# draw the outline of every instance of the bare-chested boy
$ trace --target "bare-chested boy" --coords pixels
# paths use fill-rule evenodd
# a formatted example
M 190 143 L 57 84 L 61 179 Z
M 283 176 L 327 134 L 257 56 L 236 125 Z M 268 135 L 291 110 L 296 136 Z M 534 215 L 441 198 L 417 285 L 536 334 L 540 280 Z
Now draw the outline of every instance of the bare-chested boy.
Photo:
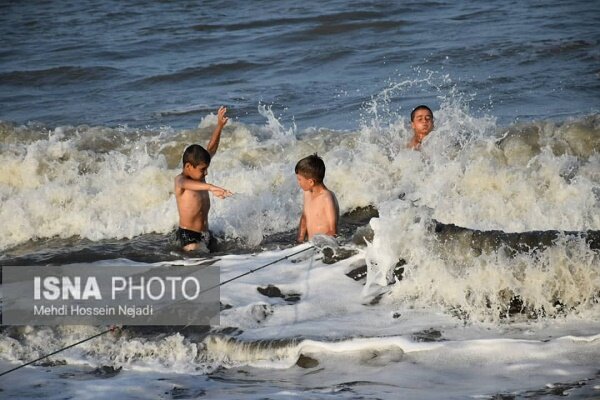
M 298 242 L 304 242 L 307 236 L 310 241 L 314 235 L 321 234 L 331 236 L 337 235 L 338 229 L 339 208 L 335 194 L 326 187 L 323 182 L 325 174 L 325 164 L 321 158 L 315 154 L 302 159 L 298 162 L 295 168 L 298 183 L 304 192 L 304 204 L 297 239 Z
M 230 196 L 231 192 L 227 190 L 205 182 L 211 160 L 218 148 L 222 130 L 228 121 L 225 107 L 220 107 L 217 114 L 218 118 L 217 125 L 205 150 L 201 145 L 193 144 L 186 148 L 182 157 L 183 163 L 182 173 L 175 177 L 175 194 L 179 216 L 179 227 L 177 231 L 177 238 L 185 251 L 207 249 L 210 239 L 208 220 L 208 214 L 210 207 L 209 191 L 219 198 L 224 198 Z
M 411 125 L 413 129 L 413 136 L 408 146 L 410 148 L 414 150 L 419 150 L 423 139 L 434 129 L 434 123 L 433 114 L 430 108 L 424 105 L 418 105 L 411 113 Z

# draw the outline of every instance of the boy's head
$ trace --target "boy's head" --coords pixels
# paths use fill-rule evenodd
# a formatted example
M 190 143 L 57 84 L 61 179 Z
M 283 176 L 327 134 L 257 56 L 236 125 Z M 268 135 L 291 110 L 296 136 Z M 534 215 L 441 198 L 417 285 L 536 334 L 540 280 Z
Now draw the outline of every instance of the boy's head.
M 410 115 L 411 119 L 411 122 L 413 122 L 417 113 L 417 111 L 422 110 L 427 111 L 431 118 L 432 119 L 433 119 L 433 115 L 432 111 L 428 106 L 424 105 L 419 105 L 413 109 Z
M 200 180 L 206 176 L 211 159 L 210 153 L 200 145 L 194 144 L 187 147 L 184 152 L 182 158 L 184 174 L 195 180 Z
M 315 153 L 315 154 L 309 156 L 302 159 L 296 164 L 295 169 L 299 184 L 303 190 L 308 190 L 314 186 L 322 183 L 325 175 L 325 165 L 322 159 Z
M 419 136 L 424 137 L 432 131 L 434 127 L 434 123 L 433 114 L 430 108 L 425 105 L 418 105 L 411 113 L 411 125 L 415 134 Z

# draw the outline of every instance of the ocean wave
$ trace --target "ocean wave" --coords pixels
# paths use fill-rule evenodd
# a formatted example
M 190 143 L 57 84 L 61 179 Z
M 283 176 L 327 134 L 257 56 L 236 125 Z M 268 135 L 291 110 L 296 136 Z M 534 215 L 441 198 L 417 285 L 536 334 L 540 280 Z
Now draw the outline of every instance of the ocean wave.
M 600 259 L 598 232 L 568 234 L 561 232 L 510 234 L 495 232 L 480 232 L 444 225 L 433 228 L 430 211 L 403 201 L 391 201 L 381 208 L 379 218 L 371 220 L 374 237 L 367 250 L 367 281 L 365 293 L 376 287 L 396 283 L 390 294 L 390 301 L 429 307 L 434 303 L 464 319 L 496 322 L 519 313 L 531 319 L 575 315 L 596 315 L 600 296 L 600 277 L 598 270 Z M 403 261 L 403 274 L 400 279 L 393 274 L 399 260 Z
M 241 60 L 238 60 L 229 62 L 213 64 L 201 67 L 188 68 L 167 74 L 157 75 L 139 80 L 132 83 L 134 85 L 150 85 L 160 83 L 174 83 L 206 77 L 206 76 L 217 75 L 227 73 L 246 71 L 263 68 L 270 64 L 266 63 L 258 63 Z
M 184 115 L 201 113 L 205 114 L 212 111 L 212 107 L 206 104 L 200 105 L 193 105 L 185 107 L 170 110 L 162 111 L 156 113 L 161 116 L 180 115 Z
M 288 231 L 294 227 L 300 207 L 300 193 L 293 178 L 293 166 L 303 156 L 317 152 L 324 158 L 328 169 L 326 183 L 336 193 L 342 213 L 370 205 L 376 207 L 399 196 L 433 210 L 432 217 L 441 222 L 484 231 L 520 232 L 557 230 L 578 231 L 600 230 L 599 117 L 595 115 L 560 122 L 541 121 L 502 127 L 489 118 L 475 118 L 450 105 L 436 112 L 436 131 L 430 135 L 420 153 L 405 149 L 411 133 L 403 116 L 366 124 L 357 131 L 343 132 L 321 129 L 299 132 L 283 126 L 267 107 L 261 111 L 267 120 L 265 125 L 247 125 L 233 121 L 225 130 L 218 155 L 211 166 L 210 181 L 233 190 L 237 195 L 224 201 L 214 200 L 210 225 L 219 234 L 257 246 L 265 236 Z M 126 238 L 152 232 L 167 233 L 174 228 L 177 218 L 172 191 L 172 179 L 178 172 L 182 152 L 189 143 L 209 141 L 215 115 L 210 115 L 194 130 L 112 128 L 83 126 L 49 129 L 41 125 L 20 126 L 8 123 L 0 124 L 1 153 L 0 196 L 4 206 L 0 214 L 0 222 L 8 228 L 0 231 L 0 248 L 4 249 L 33 239 L 78 236 L 93 240 Z M 357 189 L 356 181 L 365 182 L 367 189 Z
M 11 85 L 61 85 L 74 84 L 88 81 L 103 80 L 108 79 L 117 75 L 122 71 L 117 68 L 99 66 L 93 67 L 65 66 L 38 70 L 23 70 L 0 73 L 0 84 Z
M 364 19 L 368 20 L 372 18 L 377 18 L 386 17 L 385 13 L 374 11 L 353 11 L 349 12 L 344 12 L 332 13 L 324 15 L 318 15 L 303 17 L 294 17 L 272 18 L 261 19 L 227 24 L 214 23 L 208 24 L 200 24 L 193 26 L 193 29 L 199 31 L 232 31 L 268 28 L 279 26 L 284 26 L 289 29 L 289 27 L 301 24 L 319 23 L 325 25 L 346 21 L 360 21 Z M 380 22 L 368 22 L 376 25 Z M 385 22 L 382 24 L 385 26 Z
M 264 19 L 241 22 L 226 24 L 213 23 L 209 24 L 198 24 L 193 26 L 192 29 L 203 32 L 206 31 L 230 31 L 247 30 L 264 28 L 268 28 L 276 26 L 284 26 L 288 27 L 297 24 L 307 22 L 314 19 L 310 17 L 302 17 L 296 18 L 285 17 L 281 18 Z

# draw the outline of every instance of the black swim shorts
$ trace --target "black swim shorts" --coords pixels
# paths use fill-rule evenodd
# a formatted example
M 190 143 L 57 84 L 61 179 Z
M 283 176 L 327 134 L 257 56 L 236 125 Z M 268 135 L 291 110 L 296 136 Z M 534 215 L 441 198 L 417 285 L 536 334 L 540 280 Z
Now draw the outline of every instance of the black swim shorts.
M 192 243 L 199 243 L 204 244 L 208 248 L 210 240 L 210 232 L 206 231 L 202 232 L 198 232 L 181 228 L 177 228 L 176 237 L 182 248 Z

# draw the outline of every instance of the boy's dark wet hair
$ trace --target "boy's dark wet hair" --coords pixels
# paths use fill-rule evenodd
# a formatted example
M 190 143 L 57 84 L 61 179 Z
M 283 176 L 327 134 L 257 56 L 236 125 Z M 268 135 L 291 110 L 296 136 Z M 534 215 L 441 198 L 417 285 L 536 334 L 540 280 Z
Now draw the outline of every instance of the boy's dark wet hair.
M 325 165 L 322 159 L 315 153 L 315 154 L 309 156 L 302 159 L 296 164 L 295 169 L 295 173 L 299 174 L 308 179 L 313 179 L 317 183 L 322 183 L 325 175 Z
M 182 159 L 184 168 L 187 162 L 193 167 L 196 167 L 200 164 L 210 165 L 211 157 L 209 152 L 201 146 L 196 144 L 194 144 L 187 147 L 184 152 Z
M 414 120 L 414 116 L 416 112 L 417 111 L 423 109 L 428 110 L 432 117 L 433 119 L 433 113 L 431 109 L 428 106 L 424 105 L 419 105 L 413 109 L 410 115 L 411 121 L 412 123 Z

